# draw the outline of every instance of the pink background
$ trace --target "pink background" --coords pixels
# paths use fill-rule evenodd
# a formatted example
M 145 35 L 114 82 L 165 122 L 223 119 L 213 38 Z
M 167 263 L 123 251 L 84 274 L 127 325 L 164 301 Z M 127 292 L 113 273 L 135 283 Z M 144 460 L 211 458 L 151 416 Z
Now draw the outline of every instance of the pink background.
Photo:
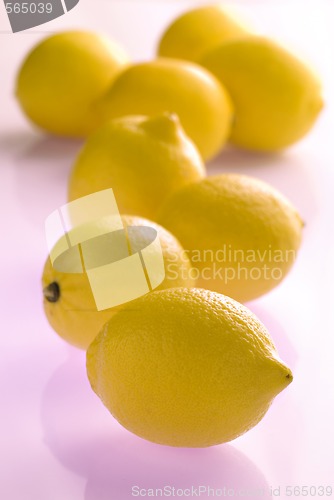
M 334 118 L 332 108 L 334 95 L 333 30 L 334 9 L 330 0 L 292 1 L 234 2 L 234 7 L 261 32 L 276 37 L 312 63 L 324 81 L 326 108 L 313 132 L 309 137 L 281 155 L 272 156 L 248 155 L 229 150 L 222 153 L 209 168 L 209 173 L 230 171 L 254 175 L 269 182 L 285 193 L 298 208 L 306 222 L 303 246 L 294 269 L 281 286 L 265 297 L 248 305 L 269 328 L 283 359 L 294 369 L 294 383 L 279 396 L 265 418 L 256 428 L 228 445 L 196 450 L 161 447 L 144 441 L 132 435 L 118 425 L 90 389 L 86 380 L 84 353 L 69 347 L 54 334 L 43 315 L 40 278 L 47 251 L 44 235 L 44 221 L 48 214 L 65 202 L 67 174 L 81 144 L 47 137 L 32 129 L 21 114 L 13 95 L 15 72 L 26 51 L 47 33 L 68 28 L 87 28 L 105 31 L 126 46 L 133 59 L 147 59 L 153 55 L 153 47 L 160 33 L 169 20 L 192 2 L 122 2 L 82 0 L 73 12 L 39 29 L 12 35 L 4 11 L 0 6 L 0 104 L 1 274 L 0 399 L 0 498 L 8 500 L 121 500 L 131 498 L 131 486 L 153 488 L 168 485 L 179 487 L 205 485 L 215 488 L 256 489 L 280 486 L 282 499 L 286 485 L 334 485 L 333 421 L 334 415 L 333 308 L 333 201 L 334 165 L 333 142 Z

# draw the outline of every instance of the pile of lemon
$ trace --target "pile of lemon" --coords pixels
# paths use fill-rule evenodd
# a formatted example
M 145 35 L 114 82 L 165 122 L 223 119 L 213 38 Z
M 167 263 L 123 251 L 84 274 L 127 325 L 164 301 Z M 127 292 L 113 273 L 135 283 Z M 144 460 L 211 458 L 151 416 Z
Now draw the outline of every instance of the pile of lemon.
M 56 272 L 48 259 L 43 274 L 44 306 L 51 325 L 67 341 L 87 350 L 87 370 L 92 387 L 118 421 L 137 435 L 157 443 L 175 446 L 204 447 L 228 441 L 244 433 L 261 420 L 275 396 L 292 381 L 291 371 L 280 359 L 265 326 L 241 302 L 252 300 L 268 292 L 280 283 L 293 265 L 301 240 L 303 222 L 297 211 L 284 196 L 267 184 L 249 176 L 230 174 L 206 176 L 205 162 L 218 154 L 227 144 L 254 151 L 273 152 L 294 144 L 311 129 L 323 105 L 319 81 L 309 68 L 288 51 L 269 39 L 253 35 L 226 14 L 220 6 L 204 6 L 186 13 L 170 24 L 161 39 L 156 60 L 131 64 L 122 49 L 105 37 L 89 32 L 65 32 L 50 36 L 34 48 L 26 58 L 18 74 L 16 94 L 22 108 L 31 121 L 49 133 L 70 137 L 88 137 L 69 177 L 68 201 L 108 188 L 113 189 L 125 225 L 150 226 L 158 231 L 167 275 L 158 289 L 128 304 L 97 312 L 87 275 Z

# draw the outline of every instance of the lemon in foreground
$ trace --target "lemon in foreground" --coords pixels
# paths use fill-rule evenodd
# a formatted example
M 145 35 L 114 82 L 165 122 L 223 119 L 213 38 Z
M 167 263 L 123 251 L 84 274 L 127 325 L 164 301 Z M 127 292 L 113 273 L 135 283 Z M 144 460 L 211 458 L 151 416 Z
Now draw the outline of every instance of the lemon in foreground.
M 44 310 L 51 326 L 62 338 L 71 344 L 84 349 L 88 347 L 103 325 L 123 305 L 103 310 L 97 310 L 90 284 L 86 273 L 70 273 L 60 272 L 54 269 L 49 258 L 45 264 L 42 280 L 44 299 Z M 145 219 L 135 216 L 122 216 L 124 227 L 139 226 L 153 228 L 157 231 L 159 238 L 164 260 L 165 272 L 165 278 L 157 289 L 161 289 L 180 286 L 193 286 L 194 282 L 189 276 L 190 263 L 178 241 L 167 231 L 158 225 Z M 148 235 L 141 232 L 131 240 L 131 246 L 143 248 L 151 242 Z
M 241 302 L 252 300 L 266 293 L 278 285 L 286 275 L 295 261 L 300 244 L 303 223 L 297 211 L 287 199 L 271 186 L 252 177 L 234 174 L 223 174 L 207 178 L 187 186 L 170 197 L 161 209 L 158 221 L 178 238 L 186 251 L 197 273 L 192 272 L 192 277 L 197 278 L 197 286 L 226 294 Z
M 232 98 L 235 108 L 235 120 L 230 139 L 232 143 L 243 148 L 261 151 L 276 151 L 290 146 L 307 134 L 314 124 L 323 105 L 319 81 L 307 66 L 287 51 L 268 39 L 260 37 L 248 37 L 224 44 L 207 53 L 200 62 L 215 75 L 226 87 Z
M 114 192 L 120 212 L 137 214 L 154 220 L 159 207 L 172 192 L 191 182 L 201 179 L 205 174 L 205 168 L 199 153 L 193 143 L 186 136 L 176 115 L 166 114 L 151 118 L 139 116 L 126 117 L 114 120 L 101 127 L 88 141 L 77 159 L 70 178 L 69 189 L 69 199 L 72 200 L 103 189 L 112 188 Z
M 91 386 L 112 414 L 124 427 L 141 437 L 159 444 L 183 447 L 205 447 L 233 440 L 257 424 L 266 413 L 274 397 L 292 381 L 291 370 L 280 360 L 267 330 L 248 309 L 231 299 L 219 294 L 205 290 L 178 288 L 151 293 L 135 301 L 114 315 L 102 329 L 87 351 L 87 370 Z
M 221 5 L 209 5 L 199 7 L 186 12 L 173 21 L 164 33 L 159 43 L 158 52 L 159 56 L 177 58 L 198 62 L 205 53 L 219 45 L 228 41 L 245 35 L 246 31 L 240 24 L 229 15 Z
M 29 119 L 44 130 L 57 135 L 79 137 L 88 135 L 97 126 L 96 115 L 94 110 L 95 102 L 105 91 L 117 73 L 128 60 L 122 49 L 107 38 L 96 33 L 80 31 L 68 31 L 49 36 L 32 49 L 22 64 L 17 78 L 16 89 L 16 95 L 23 110 Z
M 204 159 L 214 156 L 223 146 L 229 135 L 232 117 L 232 104 L 227 92 L 213 75 L 200 66 L 187 62 L 170 59 L 159 59 L 130 66 L 120 73 L 113 82 L 109 89 L 100 101 L 99 106 L 102 121 L 129 115 L 144 115 L 153 116 L 165 112 L 177 114 L 186 133 L 195 143 Z

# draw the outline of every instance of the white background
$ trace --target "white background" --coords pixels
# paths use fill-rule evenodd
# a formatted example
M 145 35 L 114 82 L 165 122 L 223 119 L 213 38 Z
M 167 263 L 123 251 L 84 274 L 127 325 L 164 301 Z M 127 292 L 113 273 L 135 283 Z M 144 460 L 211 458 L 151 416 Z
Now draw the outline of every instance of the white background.
M 134 60 L 148 59 L 154 55 L 154 47 L 162 30 L 171 19 L 193 2 L 183 2 L 82 0 L 73 11 L 43 27 L 14 35 L 10 33 L 4 9 L 0 8 L 0 160 L 1 239 L 0 434 L 0 498 L 8 500 L 121 500 L 131 498 L 131 485 L 138 485 L 145 488 L 172 485 L 180 487 L 202 484 L 217 488 L 246 489 L 280 487 L 280 498 L 286 498 L 286 485 L 334 485 L 333 423 L 334 419 L 334 331 L 333 280 L 334 116 L 332 110 L 334 95 L 334 9 L 331 1 L 290 1 L 234 2 L 232 7 L 258 31 L 276 38 L 312 64 L 323 80 L 326 106 L 317 125 L 309 137 L 282 154 L 274 156 L 251 155 L 228 150 L 222 153 L 209 168 L 209 173 L 230 171 L 250 174 L 266 180 L 286 194 L 300 211 L 306 223 L 303 245 L 294 269 L 281 286 L 265 297 L 249 304 L 270 330 L 282 357 L 292 367 L 295 377 L 293 384 L 277 398 L 264 420 L 254 429 L 230 444 L 203 450 L 176 449 L 154 445 L 133 436 L 118 425 L 90 390 L 86 381 L 84 353 L 68 347 L 52 331 L 43 315 L 40 278 L 47 251 L 44 236 L 44 221 L 48 214 L 65 202 L 67 175 L 81 143 L 47 137 L 32 129 L 22 115 L 14 98 L 15 74 L 27 50 L 47 33 L 68 28 L 86 28 L 104 31 L 124 45 Z

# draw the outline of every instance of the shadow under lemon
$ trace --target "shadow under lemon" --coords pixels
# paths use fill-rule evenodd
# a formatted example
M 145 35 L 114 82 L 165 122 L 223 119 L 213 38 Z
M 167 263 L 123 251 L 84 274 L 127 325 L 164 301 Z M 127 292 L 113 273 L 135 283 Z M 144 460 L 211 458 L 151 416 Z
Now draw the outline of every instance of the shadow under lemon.
M 227 444 L 203 449 L 175 448 L 153 444 L 137 437 L 121 427 L 113 418 L 90 388 L 86 375 L 84 353 L 71 348 L 68 360 L 55 371 L 48 383 L 42 398 L 41 415 L 45 444 L 63 466 L 87 479 L 84 500 L 124 500 L 134 498 L 139 489 L 145 489 L 147 497 L 150 489 L 169 487 L 179 489 L 206 487 L 221 491 L 233 490 L 234 494 L 247 491 L 249 497 L 267 499 L 271 498 L 269 485 L 261 472 L 250 459 L 232 446 Z M 201 498 L 211 498 L 209 491 L 201 493 Z

